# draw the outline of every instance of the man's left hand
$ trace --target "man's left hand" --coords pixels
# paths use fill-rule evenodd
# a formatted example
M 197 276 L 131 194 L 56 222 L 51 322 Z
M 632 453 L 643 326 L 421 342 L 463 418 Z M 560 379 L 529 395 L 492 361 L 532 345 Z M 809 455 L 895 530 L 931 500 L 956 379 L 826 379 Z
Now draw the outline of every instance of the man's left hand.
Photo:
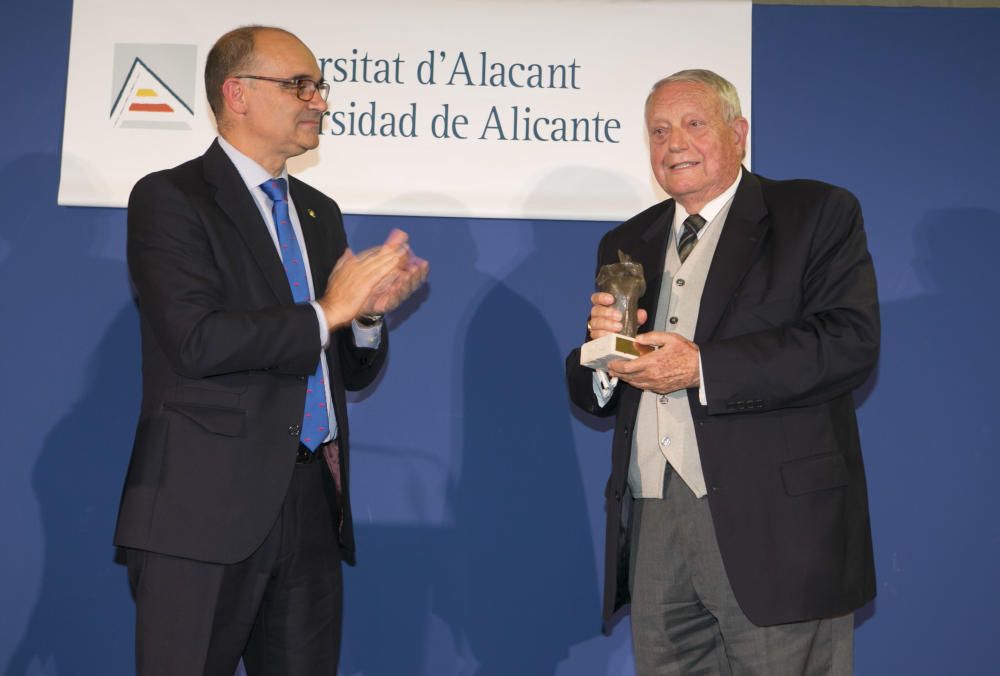
M 429 272 L 429 262 L 409 252 L 397 269 L 378 284 L 368 297 L 362 310 L 364 314 L 384 314 L 396 308 L 424 282 Z M 381 248 L 408 247 L 408 236 L 402 230 L 394 229 L 390 234 L 383 245 L 369 251 L 375 251 Z M 361 254 L 362 258 L 367 251 Z
M 636 342 L 643 345 L 653 346 L 658 349 L 633 360 L 618 360 L 608 364 L 608 373 L 637 388 L 663 394 L 700 386 L 699 365 L 699 349 L 696 344 L 676 333 L 660 332 L 650 332 L 637 335 Z

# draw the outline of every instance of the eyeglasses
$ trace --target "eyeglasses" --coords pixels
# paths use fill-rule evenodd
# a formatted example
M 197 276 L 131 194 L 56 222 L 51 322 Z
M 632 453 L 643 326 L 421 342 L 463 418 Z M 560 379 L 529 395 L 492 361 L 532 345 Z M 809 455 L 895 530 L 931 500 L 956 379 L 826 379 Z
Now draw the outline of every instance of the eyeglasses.
M 316 81 L 304 78 L 286 79 L 272 77 L 242 74 L 232 77 L 260 80 L 278 83 L 287 87 L 295 87 L 297 98 L 307 102 L 312 100 L 318 90 L 323 101 L 327 101 L 330 91 L 330 83 L 324 80 Z

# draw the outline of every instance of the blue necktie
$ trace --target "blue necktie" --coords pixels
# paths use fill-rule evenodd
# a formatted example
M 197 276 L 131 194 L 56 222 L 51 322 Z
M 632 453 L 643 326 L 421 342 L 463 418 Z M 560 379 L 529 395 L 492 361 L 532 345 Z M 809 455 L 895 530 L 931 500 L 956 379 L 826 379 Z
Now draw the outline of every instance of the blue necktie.
M 287 198 L 287 185 L 284 178 L 275 178 L 264 182 L 259 186 L 272 201 L 272 214 L 278 236 L 281 258 L 295 303 L 307 303 L 311 301 L 305 268 L 300 247 L 290 220 Z M 301 444 L 314 451 L 328 435 L 329 416 L 326 398 L 326 389 L 323 379 L 321 360 L 314 373 L 308 379 L 304 413 L 300 437 Z

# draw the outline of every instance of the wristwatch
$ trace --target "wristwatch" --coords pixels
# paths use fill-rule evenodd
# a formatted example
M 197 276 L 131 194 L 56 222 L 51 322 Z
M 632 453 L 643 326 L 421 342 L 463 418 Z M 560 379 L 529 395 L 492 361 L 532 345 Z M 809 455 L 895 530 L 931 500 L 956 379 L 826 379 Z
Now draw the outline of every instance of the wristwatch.
M 371 313 L 369 314 L 362 314 L 357 317 L 356 320 L 359 325 L 363 327 L 370 328 L 380 324 L 383 320 L 384 315 L 379 313 Z

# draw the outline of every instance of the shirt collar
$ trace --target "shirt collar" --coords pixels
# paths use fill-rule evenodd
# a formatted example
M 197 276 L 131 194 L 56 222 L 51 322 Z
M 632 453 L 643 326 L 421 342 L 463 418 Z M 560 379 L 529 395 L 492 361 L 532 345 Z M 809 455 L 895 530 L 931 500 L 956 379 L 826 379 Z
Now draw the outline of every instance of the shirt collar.
M 279 176 L 273 176 L 260 165 L 237 149 L 220 135 L 217 139 L 220 146 L 232 162 L 249 190 L 252 192 L 266 181 L 272 178 L 283 178 L 288 181 L 287 167 L 283 166 Z
M 706 224 L 698 233 L 699 238 L 705 231 L 722 209 L 734 196 L 743 174 L 743 170 L 741 166 L 737 176 L 731 185 L 719 195 L 711 200 L 700 210 L 699 215 L 705 219 Z M 675 210 L 673 224 L 674 230 L 678 232 L 685 219 L 690 215 L 687 211 L 679 202 L 675 200 Z

